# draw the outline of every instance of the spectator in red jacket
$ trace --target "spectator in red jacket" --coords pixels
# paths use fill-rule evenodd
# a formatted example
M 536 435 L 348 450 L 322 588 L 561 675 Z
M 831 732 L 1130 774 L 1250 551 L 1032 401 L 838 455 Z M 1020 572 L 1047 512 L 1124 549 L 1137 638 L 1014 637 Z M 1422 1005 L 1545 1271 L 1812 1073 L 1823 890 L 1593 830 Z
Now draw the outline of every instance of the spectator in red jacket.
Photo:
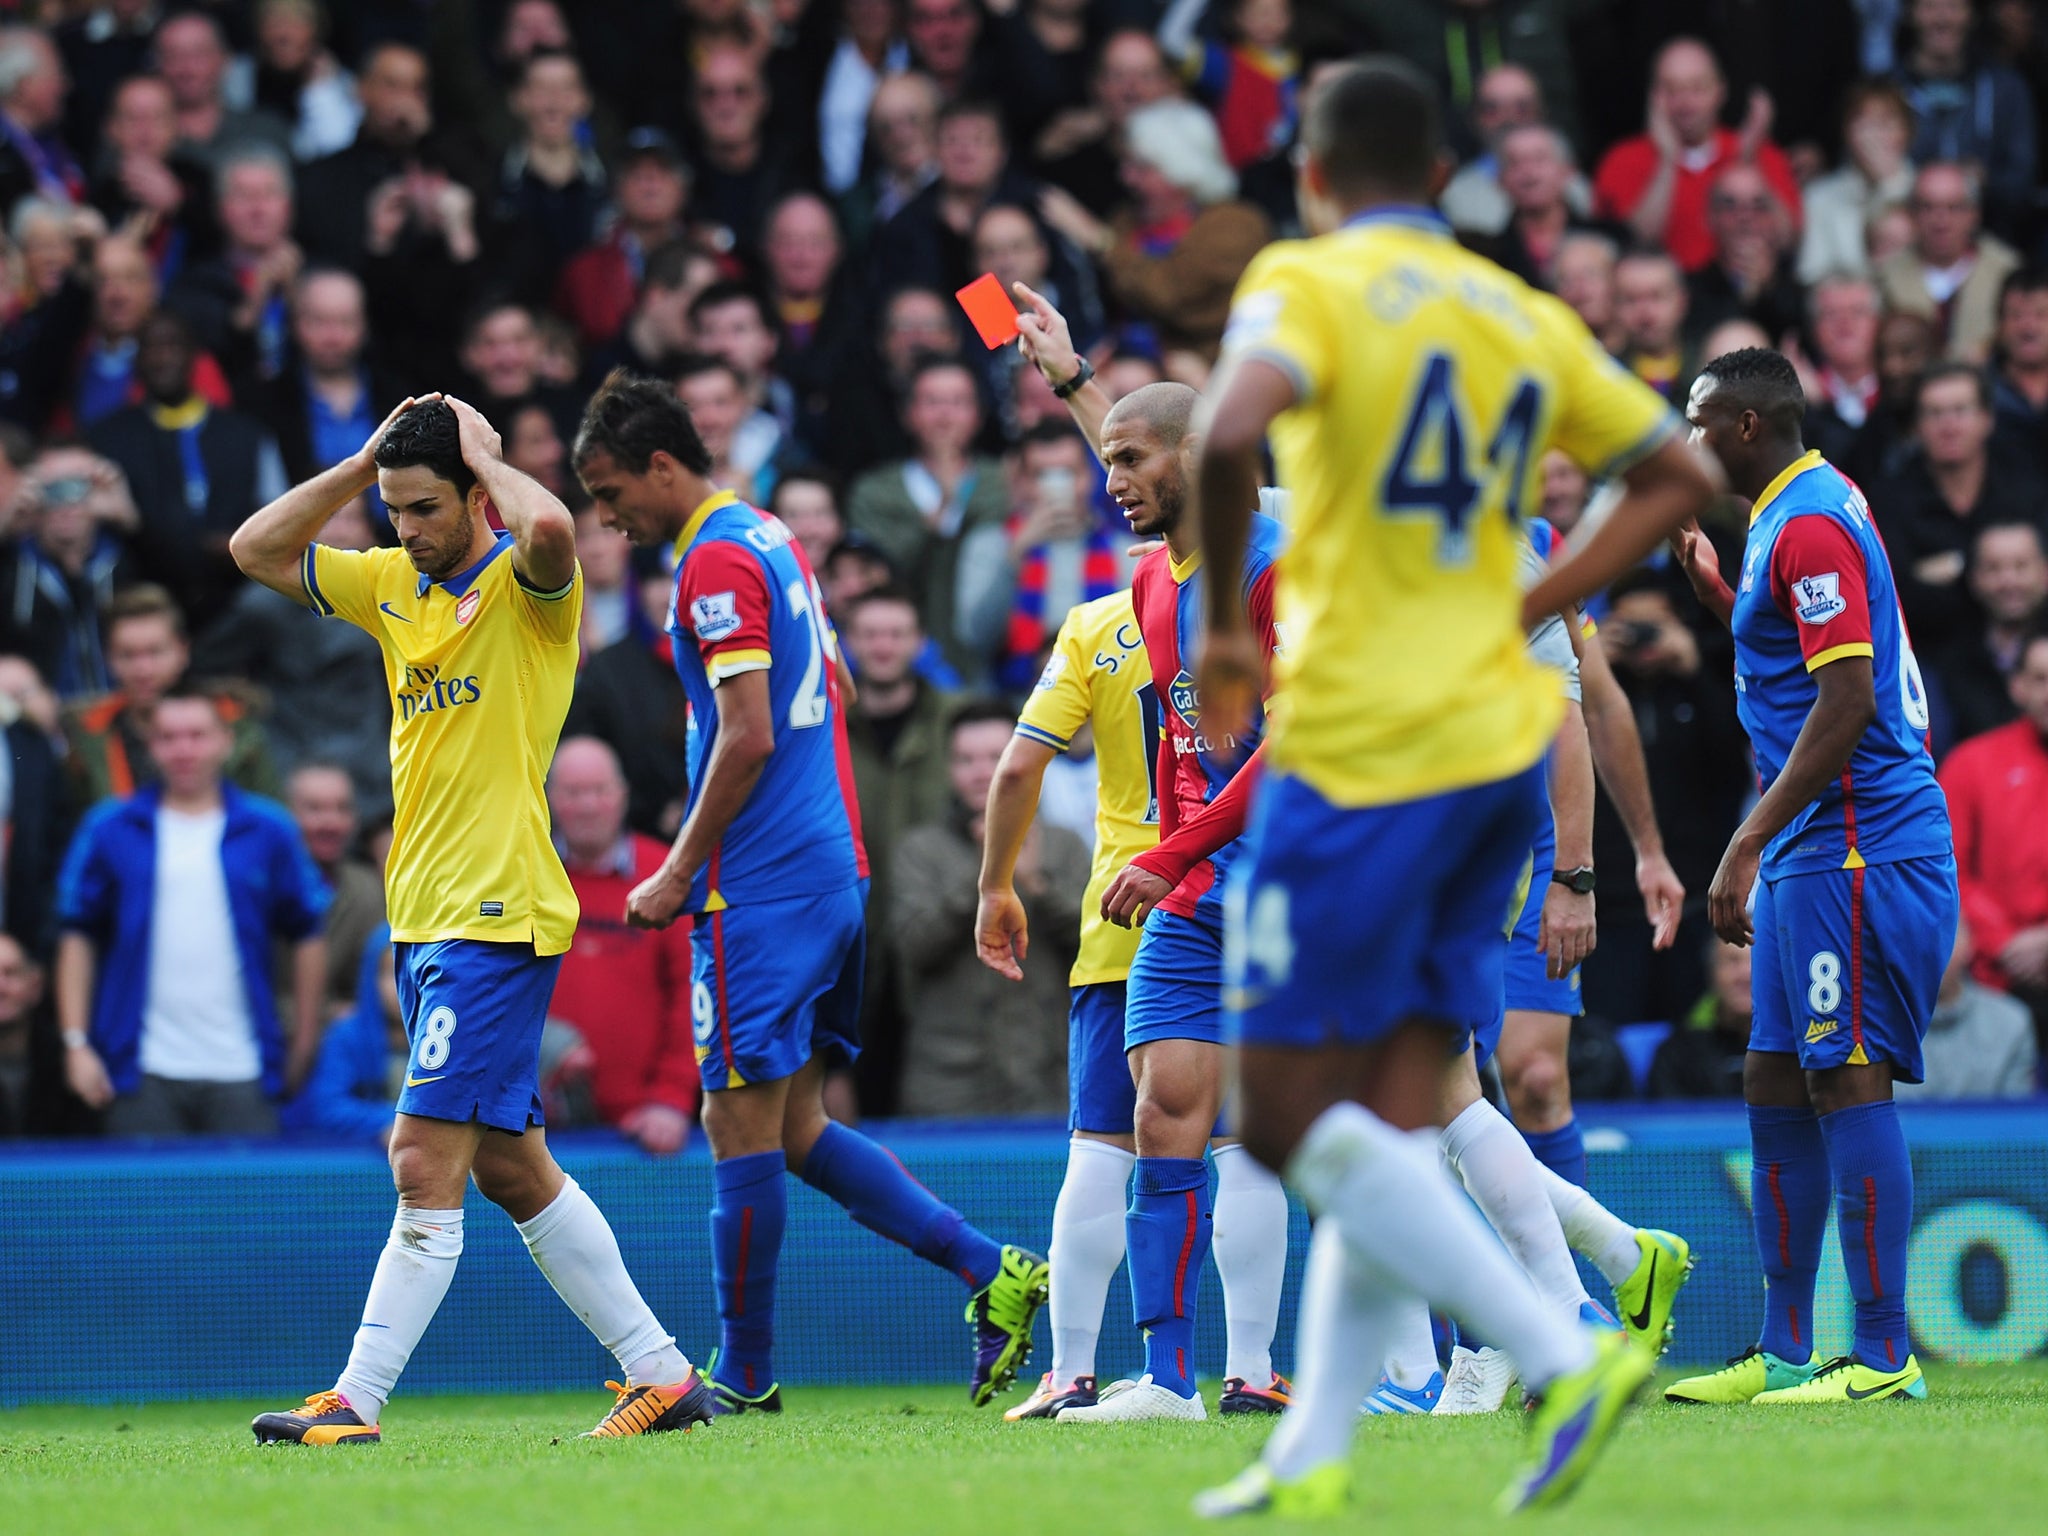
M 1707 218 L 1709 191 L 1723 169 L 1735 162 L 1753 162 L 1764 176 L 1796 229 L 1801 207 L 1800 189 L 1782 152 L 1768 140 L 1773 109 L 1766 93 L 1753 91 L 1740 132 L 1723 127 L 1719 117 L 1726 98 L 1726 80 L 1712 51 L 1697 39 L 1681 37 L 1668 42 L 1655 58 L 1644 133 L 1614 145 L 1601 162 L 1594 182 L 1596 215 L 1628 223 L 1640 240 L 1666 249 L 1689 274 L 1707 265 L 1717 253 Z
M 574 324 L 585 348 L 599 348 L 615 339 L 631 315 L 654 251 L 686 234 L 685 213 L 689 189 L 689 172 L 673 139 L 659 128 L 643 128 L 628 135 L 616 171 L 615 196 L 617 216 L 608 236 L 571 257 L 562 270 L 554 306 Z
M 2026 642 L 2011 687 L 2022 718 L 1957 746 L 1939 770 L 1953 823 L 1963 915 L 1976 942 L 1975 976 L 1985 984 L 2015 992 L 2034 1006 L 2038 1026 L 2048 1000 L 2048 739 L 2048 631 L 2038 631 Z
M 629 929 L 622 916 L 632 887 L 655 871 L 667 851 L 659 842 L 625 830 L 628 789 L 613 749 L 592 737 L 575 737 L 560 744 L 547 785 L 556 841 L 582 910 L 572 947 L 562 962 L 549 1016 L 575 1026 L 595 1058 L 590 1071 L 591 1097 L 600 1116 L 652 1153 L 670 1154 L 684 1146 L 698 1102 L 699 1080 L 691 1032 L 691 968 L 688 924 L 679 923 L 663 931 Z

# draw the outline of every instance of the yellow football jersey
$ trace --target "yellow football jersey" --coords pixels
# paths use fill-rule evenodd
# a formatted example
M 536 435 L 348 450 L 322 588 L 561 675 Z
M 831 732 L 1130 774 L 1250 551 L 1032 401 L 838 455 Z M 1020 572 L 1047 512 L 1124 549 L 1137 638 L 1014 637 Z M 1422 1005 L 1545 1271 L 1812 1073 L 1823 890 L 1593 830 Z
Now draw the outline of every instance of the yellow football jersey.
M 393 705 L 390 744 L 395 808 L 394 837 L 387 864 L 387 906 L 394 939 L 403 943 L 458 939 L 532 943 L 541 956 L 568 950 L 579 916 L 577 900 L 551 840 L 544 783 L 575 683 L 583 592 L 581 571 L 558 593 L 536 593 L 517 578 L 507 534 L 482 563 L 448 582 L 430 583 L 399 548 L 356 553 L 313 545 L 301 565 L 307 598 L 318 613 L 342 617 L 370 633 L 382 646 Z
M 1269 758 L 1339 806 L 1363 806 L 1415 799 L 1505 777 L 1537 761 L 1555 734 L 1562 706 L 1556 681 L 1527 658 L 1519 619 L 1521 520 L 1538 513 L 1542 455 L 1554 446 L 1602 476 L 1627 467 L 1679 429 L 1669 405 L 1607 357 L 1570 309 L 1461 247 L 1435 214 L 1402 208 L 1367 215 L 1328 236 L 1267 246 L 1240 280 L 1225 341 L 1224 366 L 1255 356 L 1286 371 L 1298 397 L 1270 430 L 1281 483 L 1292 493 L 1292 540 L 1279 562 L 1276 620 L 1288 643 L 1276 659 Z
M 1126 980 L 1140 933 L 1104 922 L 1100 912 L 1101 895 L 1115 875 L 1138 855 L 1158 845 L 1158 804 L 1155 783 L 1160 711 L 1129 591 L 1119 591 L 1072 608 L 1064 620 L 1045 668 L 1021 714 L 1016 732 L 1064 752 L 1078 728 L 1091 721 L 1098 772 L 1098 800 L 1092 868 L 1082 908 L 1081 942 L 1069 982 L 1077 986 Z

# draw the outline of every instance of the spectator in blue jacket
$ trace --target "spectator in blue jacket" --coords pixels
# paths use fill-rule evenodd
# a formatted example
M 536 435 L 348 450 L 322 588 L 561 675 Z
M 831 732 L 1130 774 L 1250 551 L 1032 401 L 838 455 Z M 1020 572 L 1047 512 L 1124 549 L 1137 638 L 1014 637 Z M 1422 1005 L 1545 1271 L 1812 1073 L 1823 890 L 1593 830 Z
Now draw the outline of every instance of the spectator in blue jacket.
M 223 771 L 234 740 L 212 697 L 181 685 L 167 693 L 153 709 L 146 740 L 162 779 L 134 796 L 96 806 L 79 829 L 66 856 L 58 894 L 57 1008 L 72 1091 L 106 1114 L 107 1130 L 116 1135 L 275 1134 L 277 1101 L 304 1075 L 319 1044 L 326 949 L 321 930 L 330 895 L 286 808 L 225 783 Z M 290 1029 L 281 1021 L 270 977 L 274 944 L 293 944 Z
M 364 944 L 354 1009 L 328 1025 L 316 1059 L 301 1091 L 281 1110 L 282 1127 L 290 1133 L 329 1135 L 386 1145 L 394 1120 L 398 1081 L 403 1073 L 409 1051 L 395 985 L 389 925 L 380 923 Z

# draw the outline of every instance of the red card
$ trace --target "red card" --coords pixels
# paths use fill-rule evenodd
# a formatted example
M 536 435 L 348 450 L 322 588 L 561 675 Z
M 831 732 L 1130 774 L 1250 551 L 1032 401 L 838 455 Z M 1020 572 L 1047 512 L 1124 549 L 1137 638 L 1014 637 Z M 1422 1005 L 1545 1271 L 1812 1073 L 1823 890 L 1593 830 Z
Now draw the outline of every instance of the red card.
M 993 273 L 986 273 L 958 291 L 956 297 L 987 348 L 994 350 L 1019 336 L 1016 310 L 998 278 Z

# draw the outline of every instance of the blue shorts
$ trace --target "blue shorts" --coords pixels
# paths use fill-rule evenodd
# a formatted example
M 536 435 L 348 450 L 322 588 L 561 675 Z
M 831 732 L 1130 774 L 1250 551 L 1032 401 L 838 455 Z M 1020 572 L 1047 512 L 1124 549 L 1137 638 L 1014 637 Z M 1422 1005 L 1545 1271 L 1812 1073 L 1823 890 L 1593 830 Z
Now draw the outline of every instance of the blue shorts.
M 1103 982 L 1070 988 L 1068 1064 L 1070 1107 L 1069 1130 L 1106 1134 L 1131 1134 L 1134 1125 L 1135 1089 L 1125 1049 L 1126 982 Z
M 531 944 L 455 939 L 394 945 L 395 982 L 410 1049 L 405 1079 L 396 1106 L 399 1113 L 462 1123 L 473 1121 L 515 1134 L 545 1121 L 539 1083 L 540 1043 L 562 956 L 537 957 Z
M 1917 1084 L 1923 1079 L 1922 1043 L 1957 932 L 1960 899 L 1952 856 L 1914 858 L 1860 868 L 1789 875 L 1760 883 L 1754 912 L 1753 1015 L 1750 1050 L 1798 1056 L 1801 1067 L 1810 1071 L 1877 1061 L 1889 1062 L 1894 1079 Z
M 1155 908 L 1146 920 L 1129 975 L 1124 1042 L 1126 1051 L 1159 1039 L 1187 1039 L 1220 1044 L 1224 1037 L 1222 994 L 1224 942 L 1221 930 L 1207 923 Z
M 1551 885 L 1550 876 L 1555 867 L 1556 847 L 1554 824 L 1547 808 L 1530 854 L 1532 860 L 1529 889 L 1510 936 L 1504 976 L 1505 1009 L 1576 1017 L 1583 1012 L 1580 969 L 1575 967 L 1565 979 L 1552 981 L 1547 974 L 1547 959 L 1538 946 L 1541 915 Z
M 856 884 L 826 894 L 730 907 L 697 917 L 692 935 L 692 1013 L 695 1050 L 705 1091 L 717 1091 L 790 1077 L 822 1050 L 834 1065 L 850 1064 L 859 1053 L 858 1026 L 865 954 L 865 887 Z
M 1411 1018 L 1438 1021 L 1468 1032 L 1495 1016 L 1501 1004 L 1505 948 L 1501 938 L 1544 802 L 1540 765 L 1506 779 L 1409 802 L 1354 809 L 1336 808 L 1298 778 L 1271 772 L 1261 785 L 1229 896 L 1232 964 L 1229 977 L 1234 1037 L 1246 1045 L 1300 1047 L 1371 1044 Z

